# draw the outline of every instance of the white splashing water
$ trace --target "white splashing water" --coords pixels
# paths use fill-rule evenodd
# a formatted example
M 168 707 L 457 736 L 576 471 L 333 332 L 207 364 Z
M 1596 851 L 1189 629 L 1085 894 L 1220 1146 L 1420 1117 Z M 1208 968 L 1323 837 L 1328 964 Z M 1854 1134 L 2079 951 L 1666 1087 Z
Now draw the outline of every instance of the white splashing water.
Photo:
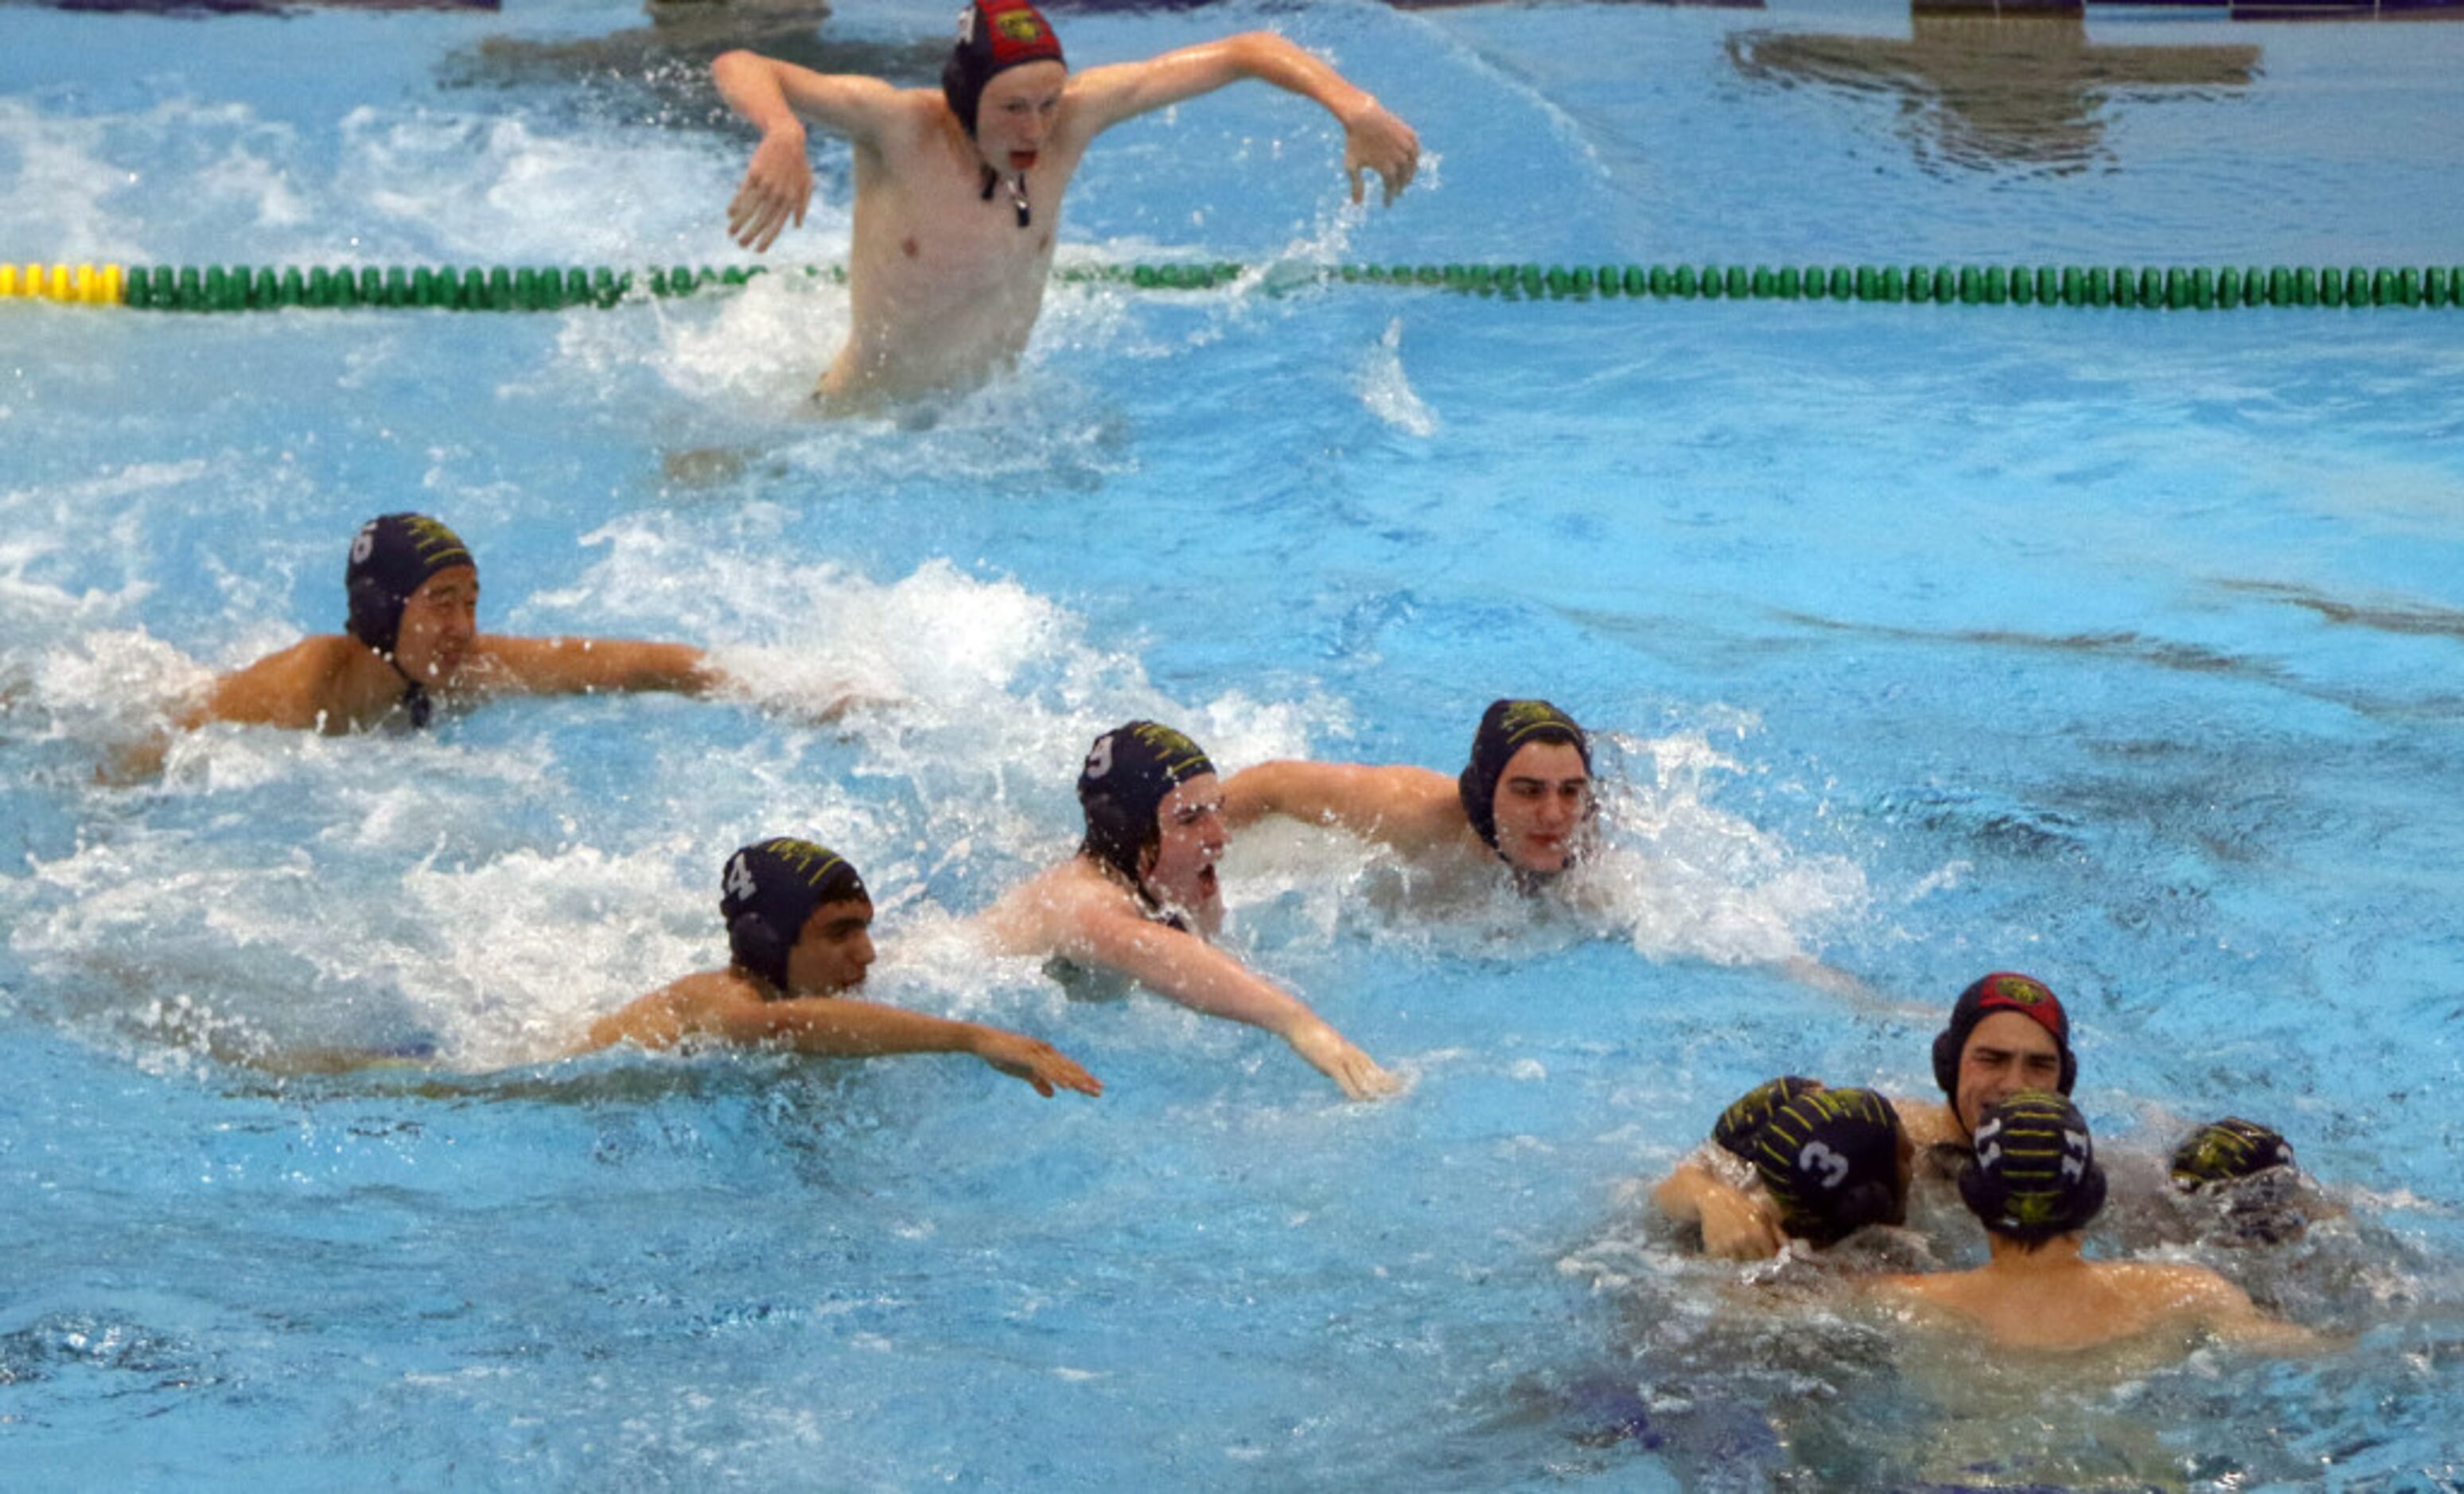
M 1365 361 L 1357 382 L 1364 406 L 1384 424 L 1409 436 L 1424 439 L 1435 435 L 1439 428 L 1439 419 L 1413 388 L 1401 361 L 1401 319 L 1391 319 L 1378 343 Z

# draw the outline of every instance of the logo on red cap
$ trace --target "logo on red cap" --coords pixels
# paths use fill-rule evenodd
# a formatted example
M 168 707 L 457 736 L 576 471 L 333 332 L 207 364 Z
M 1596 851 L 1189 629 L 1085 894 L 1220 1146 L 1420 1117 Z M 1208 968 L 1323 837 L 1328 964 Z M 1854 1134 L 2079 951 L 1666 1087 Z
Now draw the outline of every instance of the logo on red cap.
M 2023 975 L 2001 973 L 1987 978 L 1977 1004 L 1980 1010 L 2011 1009 L 2022 1012 L 2058 1037 L 2066 1026 L 2066 1016 L 2057 998 L 2042 983 Z

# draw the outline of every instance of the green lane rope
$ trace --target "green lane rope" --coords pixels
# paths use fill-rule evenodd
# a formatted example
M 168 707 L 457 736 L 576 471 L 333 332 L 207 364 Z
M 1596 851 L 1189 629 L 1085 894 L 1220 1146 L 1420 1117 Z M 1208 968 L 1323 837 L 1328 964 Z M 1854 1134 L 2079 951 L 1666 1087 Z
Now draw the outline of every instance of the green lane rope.
M 2226 310 L 2246 307 L 2447 307 L 2464 305 L 2464 266 L 2238 267 L 1967 264 L 1771 266 L 1605 263 L 1574 266 L 1462 264 L 1404 266 L 1274 267 L 1265 275 L 1274 288 L 1331 283 L 1399 286 L 1521 299 L 1797 299 L 1895 303 Z M 552 311 L 583 306 L 606 308 L 644 296 L 666 298 L 744 284 L 768 267 L 661 268 L 640 273 L 599 268 L 134 266 L 0 263 L 0 297 L 173 311 L 223 312 L 282 308 L 411 307 L 461 310 Z M 1166 291 L 1206 290 L 1232 284 L 1253 268 L 1234 263 L 1070 266 L 1055 273 L 1064 284 L 1106 283 Z M 845 282 L 843 266 L 805 266 L 802 273 Z

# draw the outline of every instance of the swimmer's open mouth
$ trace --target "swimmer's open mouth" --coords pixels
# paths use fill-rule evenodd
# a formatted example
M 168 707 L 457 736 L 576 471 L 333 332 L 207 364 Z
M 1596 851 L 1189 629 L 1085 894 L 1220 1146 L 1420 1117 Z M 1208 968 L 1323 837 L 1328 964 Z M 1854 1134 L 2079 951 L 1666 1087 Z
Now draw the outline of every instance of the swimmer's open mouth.
M 1012 150 L 1008 156 L 1009 163 L 1013 170 L 1023 172 L 1033 168 L 1039 157 L 1039 152 L 1030 150 Z
M 1217 868 L 1210 864 L 1201 868 L 1199 877 L 1200 888 L 1207 895 L 1212 896 L 1217 892 L 1219 885 L 1219 873 Z

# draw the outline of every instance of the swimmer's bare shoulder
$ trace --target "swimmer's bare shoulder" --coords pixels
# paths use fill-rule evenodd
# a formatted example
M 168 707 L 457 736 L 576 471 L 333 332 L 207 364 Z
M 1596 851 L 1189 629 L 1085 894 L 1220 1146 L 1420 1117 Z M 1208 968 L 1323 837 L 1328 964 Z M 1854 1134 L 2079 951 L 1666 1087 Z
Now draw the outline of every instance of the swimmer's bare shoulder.
M 2244 1290 L 2210 1267 L 2185 1263 L 2128 1262 L 2107 1263 L 2103 1268 L 2113 1291 L 2146 1315 L 2152 1325 L 2174 1324 L 2201 1329 L 2227 1340 L 2278 1352 L 2298 1352 L 2327 1348 L 2330 1340 L 2305 1327 L 2270 1316 L 2260 1310 Z
M 1074 856 L 1011 890 L 979 916 L 978 925 L 998 954 L 1041 958 L 1058 955 L 1081 959 L 1093 954 L 1087 934 L 1089 927 L 1113 915 L 1145 923 L 1133 895 L 1079 857 Z
M 626 1044 L 650 1049 L 671 1047 L 693 1035 L 724 1031 L 727 1015 L 735 1009 L 759 1006 L 761 998 L 751 982 L 728 970 L 692 974 L 636 1000 L 621 1009 L 593 1022 L 573 1053 L 587 1052 Z
M 344 733 L 362 724 L 347 687 L 355 656 L 366 650 L 346 635 L 317 635 L 214 680 L 204 700 L 184 714 L 179 723 L 185 730 L 215 720 Z
M 1968 1138 L 1948 1105 L 1902 1097 L 1893 1099 L 1892 1103 L 1903 1131 L 1912 1145 L 1921 1150 L 1936 1146 L 1952 1145 L 1966 1146 Z

